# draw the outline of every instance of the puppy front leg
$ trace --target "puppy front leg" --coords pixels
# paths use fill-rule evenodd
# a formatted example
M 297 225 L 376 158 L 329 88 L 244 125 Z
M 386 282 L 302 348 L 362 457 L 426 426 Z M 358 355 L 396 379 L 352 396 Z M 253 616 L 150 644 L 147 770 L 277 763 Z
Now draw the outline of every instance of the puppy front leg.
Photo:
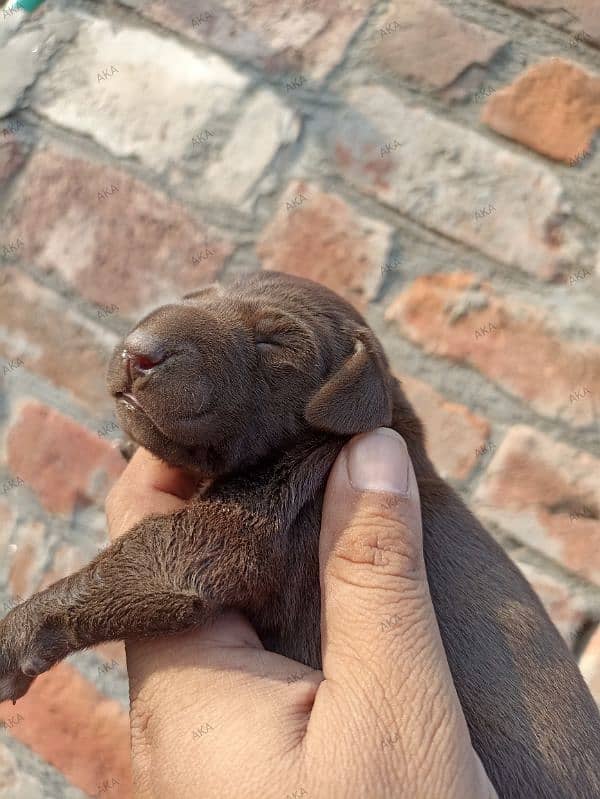
M 0 624 L 0 701 L 22 697 L 35 678 L 72 652 L 106 641 L 176 632 L 210 620 L 224 607 L 257 608 L 267 598 L 261 595 L 270 582 L 266 573 L 273 562 L 273 547 L 267 546 L 271 537 L 262 526 L 255 536 L 252 521 L 241 507 L 201 502 L 174 514 L 149 517 L 115 542 L 85 568 L 57 582 L 12 610 Z

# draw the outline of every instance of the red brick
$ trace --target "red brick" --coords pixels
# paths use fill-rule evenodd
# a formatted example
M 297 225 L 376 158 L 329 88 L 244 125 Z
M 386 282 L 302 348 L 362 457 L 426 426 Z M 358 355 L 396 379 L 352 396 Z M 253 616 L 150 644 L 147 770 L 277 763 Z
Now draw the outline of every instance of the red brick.
M 600 17 L 597 0 L 504 0 L 508 5 L 544 14 L 544 19 L 559 24 L 566 16 L 568 20 L 570 29 L 576 32 L 584 32 L 600 44 Z
M 0 184 L 10 179 L 18 170 L 24 162 L 25 154 L 22 147 L 17 140 L 0 141 Z
M 105 376 L 109 358 L 116 340 L 115 336 L 104 334 L 101 328 L 77 315 L 69 301 L 65 301 L 53 292 L 37 284 L 28 277 L 11 268 L 8 272 L 6 282 L 0 286 L 0 300 L 2 307 L 2 329 L 5 334 L 0 337 L 0 355 L 6 359 L 22 357 L 26 369 L 41 375 L 54 384 L 69 390 L 82 402 L 99 414 L 109 412 L 114 403 L 107 393 Z
M 434 0 L 414 0 L 408 4 L 405 0 L 395 0 L 390 6 L 387 15 L 377 23 L 375 54 L 393 72 L 405 78 L 410 78 L 438 89 L 448 86 L 472 64 L 485 64 L 509 41 L 499 34 L 463 20 L 447 8 Z M 396 24 L 402 27 L 397 30 Z
M 600 625 L 590 639 L 580 659 L 579 665 L 582 673 L 589 687 L 591 692 L 600 707 Z
M 535 65 L 518 77 L 513 84 L 495 92 L 488 100 L 481 114 L 482 121 L 501 134 L 554 159 L 570 163 L 572 159 L 582 158 L 589 150 L 594 135 L 600 124 L 600 77 L 590 74 L 577 65 L 563 59 L 555 58 Z
M 280 201 L 280 207 L 274 218 L 264 231 L 257 245 L 257 251 L 265 268 L 303 276 L 319 282 L 336 291 L 362 309 L 376 293 L 383 279 L 383 266 L 390 246 L 392 231 L 387 224 L 361 216 L 337 195 L 321 191 L 316 185 L 294 182 L 288 185 Z M 295 208 L 287 208 L 299 194 L 304 194 L 307 199 Z
M 570 648 L 574 645 L 576 637 L 586 620 L 586 607 L 580 597 L 575 596 L 568 584 L 536 567 L 517 558 L 515 562 L 537 594 L 551 619 Z
M 123 470 L 125 463 L 119 453 L 107 442 L 58 411 L 35 401 L 30 401 L 21 405 L 18 414 L 9 431 L 7 441 L 8 461 L 14 473 L 19 474 L 25 482 L 37 495 L 42 505 L 50 512 L 68 514 L 73 513 L 77 508 L 94 503 L 102 504 L 109 488 Z
M 526 426 L 517 426 L 510 429 L 497 451 L 476 490 L 473 498 L 476 511 L 485 520 L 493 523 L 505 533 L 560 563 L 569 570 L 600 585 L 600 461 L 591 455 L 554 440 Z
M 59 770 L 74 785 L 89 794 L 96 794 L 102 781 L 116 779 L 119 784 L 118 799 L 126 799 L 132 796 L 130 761 L 128 716 L 118 702 L 106 698 L 74 668 L 63 662 L 45 674 L 37 678 L 26 695 L 14 706 L 9 702 L 0 704 L 0 714 L 3 718 L 20 713 L 24 719 L 7 732 L 32 749 L 36 754 Z
M 404 392 L 424 423 L 426 431 L 427 450 L 434 464 L 443 478 L 465 479 L 469 475 L 478 459 L 477 450 L 485 445 L 490 433 L 490 425 L 484 418 L 472 412 L 464 405 L 448 401 L 428 384 L 407 375 L 399 375 Z
M 184 208 L 123 171 L 67 156 L 55 150 L 47 149 L 36 152 L 25 167 L 18 196 L 0 224 L 0 234 L 24 240 L 20 257 L 45 271 L 58 273 L 85 298 L 105 305 L 116 304 L 121 314 L 136 313 L 155 304 L 162 298 L 171 299 L 213 280 L 232 249 L 231 245 L 221 241 L 215 231 L 202 224 Z M 105 199 L 98 199 L 98 193 L 113 185 L 119 188 Z M 215 253 L 197 263 L 193 262 L 207 247 Z
M 196 0 L 179 0 L 175 3 L 162 0 L 152 0 L 141 5 L 141 12 L 150 18 L 188 37 L 242 60 L 251 62 L 266 72 L 288 71 L 293 70 L 318 78 L 323 77 L 341 61 L 347 44 L 368 13 L 371 0 L 270 0 L 231 0 L 225 9 L 221 4 L 203 8 Z M 213 18 L 205 17 L 208 10 L 213 12 Z
M 539 413 L 550 418 L 560 418 L 579 429 L 595 424 L 594 404 L 600 395 L 600 347 L 594 344 L 567 340 L 551 327 L 549 320 L 536 309 L 496 295 L 491 286 L 478 280 L 470 273 L 433 274 L 417 278 L 386 310 L 386 319 L 394 321 L 408 338 L 431 353 L 473 366 L 508 392 L 526 402 Z M 487 334 L 479 333 L 485 327 Z

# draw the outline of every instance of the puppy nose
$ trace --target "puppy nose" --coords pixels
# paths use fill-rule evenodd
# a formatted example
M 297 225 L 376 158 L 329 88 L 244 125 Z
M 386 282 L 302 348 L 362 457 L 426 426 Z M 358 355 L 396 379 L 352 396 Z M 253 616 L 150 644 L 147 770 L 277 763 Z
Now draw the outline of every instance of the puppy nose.
M 154 368 L 165 361 L 168 357 L 164 350 L 160 345 L 153 341 L 144 339 L 138 335 L 132 334 L 132 337 L 125 340 L 125 347 L 122 354 L 130 379 L 150 373 Z

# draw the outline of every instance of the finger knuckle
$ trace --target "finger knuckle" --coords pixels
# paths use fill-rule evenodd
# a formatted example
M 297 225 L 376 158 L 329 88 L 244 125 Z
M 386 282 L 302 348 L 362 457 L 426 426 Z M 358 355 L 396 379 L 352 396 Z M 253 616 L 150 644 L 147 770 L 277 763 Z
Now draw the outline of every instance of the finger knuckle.
M 423 556 L 420 543 L 410 530 L 396 520 L 391 520 L 383 513 L 371 512 L 367 518 L 357 517 L 350 526 L 340 535 L 333 548 L 333 557 L 334 568 L 341 570 L 367 571 L 375 575 L 383 577 L 402 578 L 408 581 L 420 582 L 423 576 Z

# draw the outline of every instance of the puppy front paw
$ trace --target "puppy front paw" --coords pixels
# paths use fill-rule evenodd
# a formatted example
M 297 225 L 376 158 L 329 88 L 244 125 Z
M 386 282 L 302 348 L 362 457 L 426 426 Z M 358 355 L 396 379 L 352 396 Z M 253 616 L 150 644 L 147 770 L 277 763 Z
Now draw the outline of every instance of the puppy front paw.
M 70 652 L 69 639 L 62 620 L 48 616 L 35 609 L 32 602 L 25 602 L 10 612 L 0 624 L 0 702 L 10 699 L 14 703 L 26 693 L 36 677 L 46 671 Z

